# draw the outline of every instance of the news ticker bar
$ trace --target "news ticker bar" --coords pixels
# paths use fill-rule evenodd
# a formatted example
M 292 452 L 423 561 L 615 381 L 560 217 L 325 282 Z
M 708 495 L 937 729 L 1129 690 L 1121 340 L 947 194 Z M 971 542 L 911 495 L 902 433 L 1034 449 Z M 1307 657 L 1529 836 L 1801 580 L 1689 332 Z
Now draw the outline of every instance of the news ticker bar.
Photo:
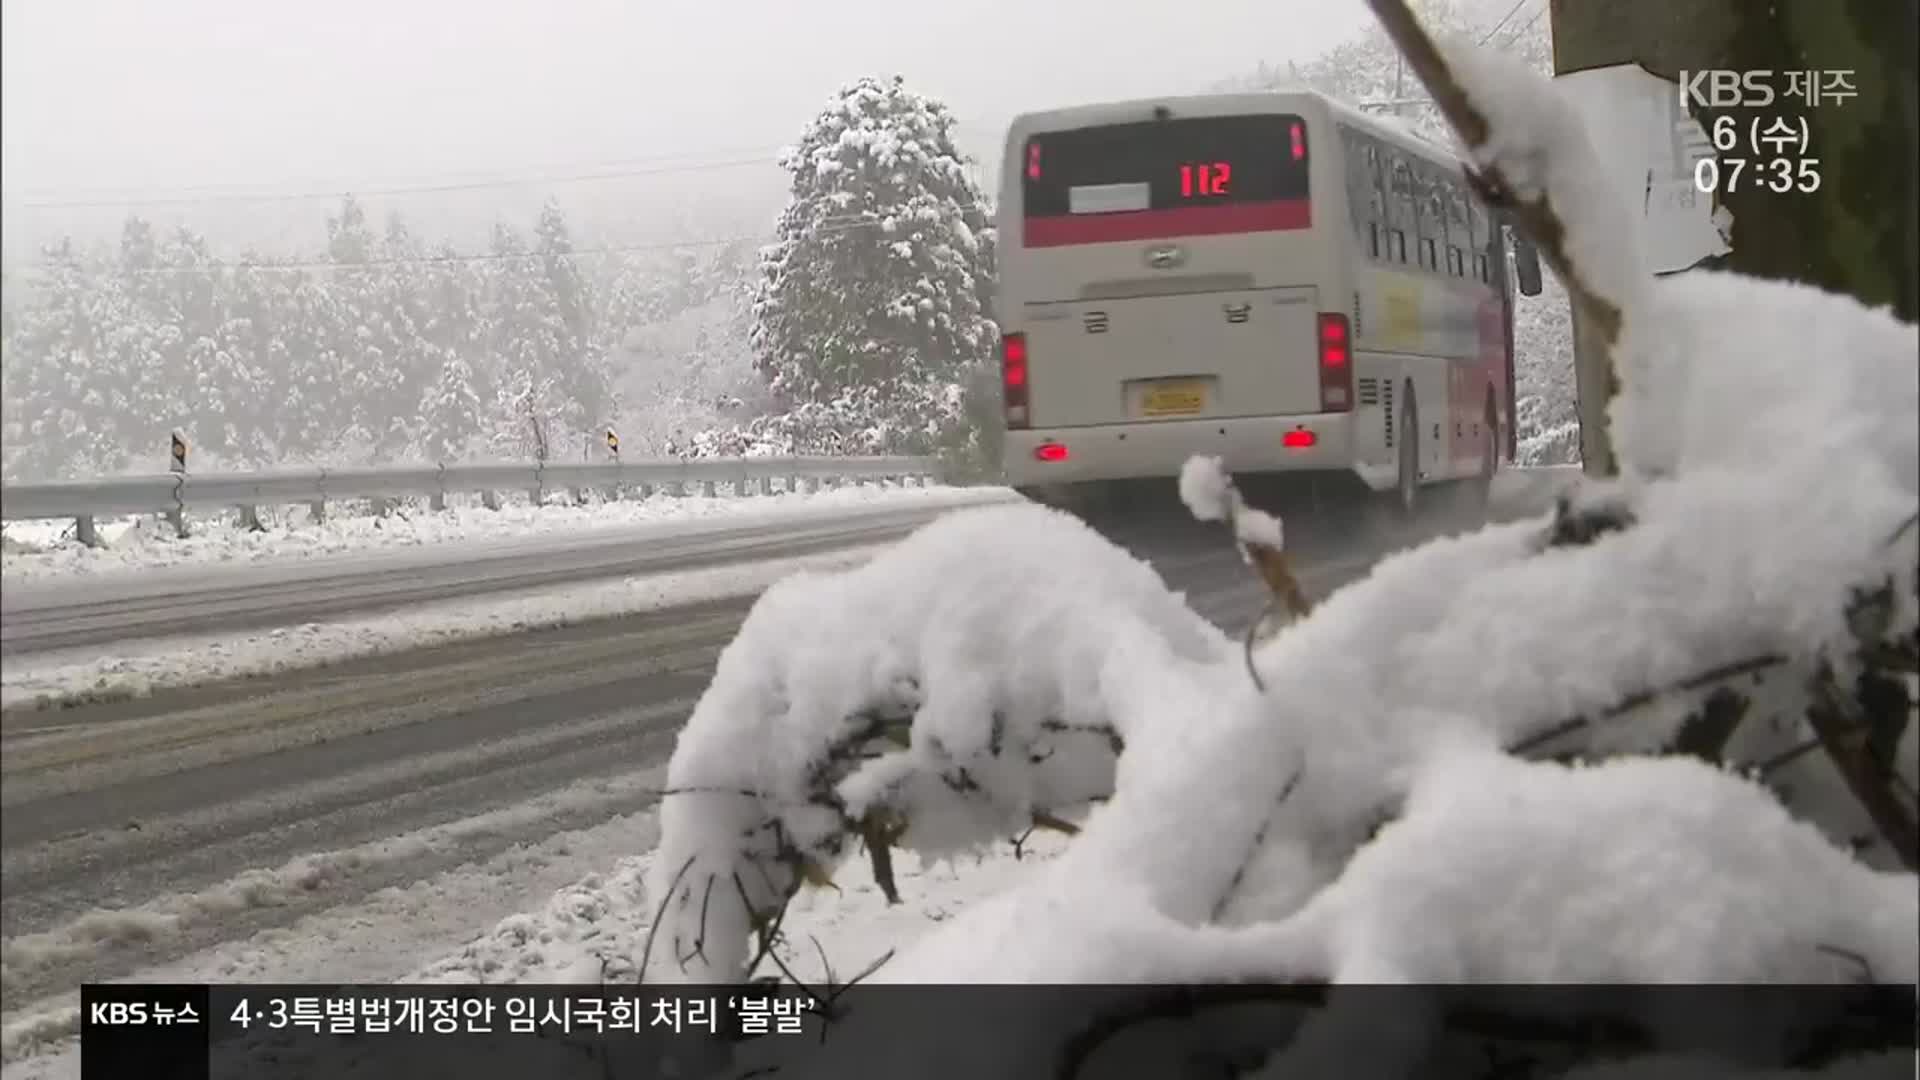
M 611 1075 L 696 1077 L 739 1047 L 784 1056 L 830 1041 L 863 1051 L 905 1046 L 936 1055 L 956 1041 L 1004 1040 L 1006 1018 L 1013 1014 L 1048 1027 L 1039 1042 L 1015 1040 L 1032 1050 L 1053 1039 L 1067 1059 L 1143 1053 L 1135 1034 L 1168 1041 L 1203 1016 L 1246 1018 L 1249 1005 L 1290 1010 L 1290 1021 L 1251 1025 L 1261 1032 L 1290 1030 L 1311 1011 L 1353 1009 L 1363 1016 L 1391 1018 L 1445 996 L 1446 1037 L 1521 1048 L 1558 1069 L 1656 1050 L 1664 1038 L 1646 1029 L 1726 1033 L 1742 1045 L 1724 1050 L 1806 1064 L 1860 1054 L 1894 1052 L 1906 1078 L 1916 1057 L 1920 992 L 1911 984 L 1788 986 L 1317 987 L 1303 984 L 1166 986 L 858 986 L 831 993 L 823 1006 L 806 990 L 791 986 L 163 985 L 101 984 L 81 988 L 81 1069 L 83 1080 L 244 1080 L 421 1075 L 416 1063 L 431 1062 L 437 1074 L 471 1077 L 609 1075 L 601 1064 L 617 1059 L 636 1064 Z M 1363 1025 L 1348 1032 L 1360 1053 L 1372 1036 Z M 1200 1022 L 1214 1039 L 1227 1029 Z
M 730 1039 L 801 1034 L 813 1000 L 798 988 L 760 987 L 457 986 L 453 985 L 303 986 L 87 984 L 81 989 L 81 1059 L 83 1080 L 129 1077 L 208 1080 L 247 1072 L 241 1062 L 249 1050 L 275 1046 L 337 1046 L 357 1037 L 360 1047 L 374 1047 L 380 1038 L 464 1038 L 469 1046 L 485 1036 L 579 1037 L 595 1041 L 624 1038 L 651 1042 L 696 1035 Z M 221 1069 L 222 1051 L 234 1060 Z

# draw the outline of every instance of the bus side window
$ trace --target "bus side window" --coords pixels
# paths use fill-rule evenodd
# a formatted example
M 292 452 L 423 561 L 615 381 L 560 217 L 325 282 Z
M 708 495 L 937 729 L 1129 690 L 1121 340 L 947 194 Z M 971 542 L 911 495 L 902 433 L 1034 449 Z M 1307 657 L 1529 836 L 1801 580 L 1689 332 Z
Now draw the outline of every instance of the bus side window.
M 1356 230 L 1356 240 L 1364 243 L 1370 258 L 1377 259 L 1383 255 L 1382 233 L 1384 228 L 1386 204 L 1379 149 L 1373 140 L 1358 132 L 1343 128 L 1348 154 L 1348 195 Z
M 1470 197 L 1467 202 L 1468 233 L 1469 241 L 1466 249 L 1473 252 L 1474 277 L 1486 284 L 1492 284 L 1491 262 L 1488 257 L 1491 241 L 1491 220 L 1489 210 L 1476 197 Z
M 1451 177 L 1446 181 L 1447 201 L 1447 239 L 1449 272 L 1458 277 L 1465 277 L 1467 273 L 1465 253 L 1470 246 L 1469 202 L 1461 181 Z
M 1428 161 L 1419 160 L 1414 163 L 1414 176 L 1416 227 L 1419 240 L 1419 260 L 1422 268 L 1433 273 L 1440 273 L 1438 253 L 1446 238 L 1445 222 L 1446 184 L 1440 171 Z
M 1392 148 L 1383 151 L 1391 178 L 1387 195 L 1388 242 L 1390 247 L 1389 258 L 1404 264 L 1407 260 L 1407 235 L 1414 229 L 1417 218 L 1416 200 L 1411 169 L 1405 156 Z

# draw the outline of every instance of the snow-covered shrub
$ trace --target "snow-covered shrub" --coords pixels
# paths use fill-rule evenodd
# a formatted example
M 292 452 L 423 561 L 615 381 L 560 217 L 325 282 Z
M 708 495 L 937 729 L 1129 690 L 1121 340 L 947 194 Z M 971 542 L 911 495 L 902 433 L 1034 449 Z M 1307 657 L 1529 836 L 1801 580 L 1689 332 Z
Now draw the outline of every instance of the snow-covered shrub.
M 947 516 L 855 571 L 796 575 L 767 590 L 722 656 L 669 764 L 652 892 L 665 900 L 646 968 L 648 978 L 722 982 L 744 976 L 749 928 L 773 919 L 805 878 L 819 882 L 856 835 L 878 853 L 894 843 L 936 855 L 962 850 L 1074 810 L 1111 791 L 1114 762 L 1131 731 L 1143 679 L 1179 673 L 1225 656 L 1225 638 L 1168 591 L 1154 571 L 1066 514 L 1029 504 Z

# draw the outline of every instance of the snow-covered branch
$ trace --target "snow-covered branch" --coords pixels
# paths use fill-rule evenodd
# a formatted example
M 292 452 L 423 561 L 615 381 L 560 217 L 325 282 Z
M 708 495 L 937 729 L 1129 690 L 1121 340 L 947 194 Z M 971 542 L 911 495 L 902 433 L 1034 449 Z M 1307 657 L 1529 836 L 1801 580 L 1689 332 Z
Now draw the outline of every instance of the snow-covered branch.
M 897 844 L 937 857 L 1012 837 L 1037 820 L 1050 821 L 1112 792 L 1114 762 L 1135 728 L 1153 717 L 1139 707 L 1144 680 L 1224 655 L 1226 639 L 1169 592 L 1153 571 L 1066 514 L 1033 506 L 1012 506 L 943 518 L 856 571 L 790 577 L 764 594 L 719 662 L 670 762 L 654 888 L 664 907 L 646 978 L 716 981 L 745 976 L 750 929 L 769 925 L 802 883 L 828 884 L 831 867 L 857 838 L 877 857 Z
M 1920 886 L 1916 886 L 1914 680 L 1920 649 L 1920 398 L 1914 328 L 1847 298 L 1793 285 L 1698 271 L 1656 284 L 1623 245 L 1625 210 L 1593 181 L 1585 135 L 1550 83 L 1467 49 L 1414 60 L 1424 79 L 1454 86 L 1483 175 L 1498 180 L 1567 282 L 1615 308 L 1626 384 L 1613 406 L 1626 478 L 1580 489 L 1540 519 L 1492 526 L 1392 556 L 1253 648 L 1256 676 L 1148 570 L 1079 524 L 1037 507 L 969 511 L 940 521 L 860 571 L 788 582 L 765 596 L 722 661 L 675 754 L 663 819 L 660 943 L 677 977 L 738 978 L 746 971 L 748 931 L 858 835 L 938 855 L 1007 836 L 1033 817 L 1107 796 L 1060 858 L 894 957 L 874 978 L 910 982 L 1109 982 L 1291 977 L 1340 983 L 1920 981 Z M 1256 565 L 1283 548 L 1211 463 L 1189 468 L 1185 490 L 1200 515 L 1227 518 Z M 966 1061 L 976 1071 L 1060 1034 L 1046 1017 L 1018 1018 Z M 1809 765 L 1791 794 L 1772 789 L 1776 766 Z M 1339 1038 L 1297 1040 L 1304 1068 Z M 732 900 L 710 882 L 746 881 Z

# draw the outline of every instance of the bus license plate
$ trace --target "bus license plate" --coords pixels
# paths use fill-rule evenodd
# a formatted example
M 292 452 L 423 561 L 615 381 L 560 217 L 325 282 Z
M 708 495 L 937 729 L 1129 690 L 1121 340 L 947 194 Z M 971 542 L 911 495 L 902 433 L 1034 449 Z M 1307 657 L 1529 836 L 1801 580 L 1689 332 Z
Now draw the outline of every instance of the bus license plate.
M 1142 413 L 1149 417 L 1184 415 L 1201 412 L 1205 406 L 1205 384 L 1194 382 L 1172 383 L 1147 389 L 1142 400 Z

